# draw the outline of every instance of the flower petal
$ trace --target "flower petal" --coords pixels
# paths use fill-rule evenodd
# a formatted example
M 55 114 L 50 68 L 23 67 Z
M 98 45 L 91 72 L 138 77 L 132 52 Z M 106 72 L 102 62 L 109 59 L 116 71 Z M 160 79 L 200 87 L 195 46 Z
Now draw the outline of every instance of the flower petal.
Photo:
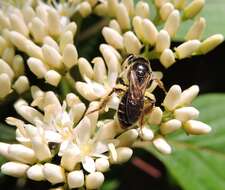
M 94 158 L 88 157 L 90 156 L 85 156 L 83 160 L 82 161 L 83 168 L 88 172 L 91 173 L 95 172 L 95 163 L 93 159 Z

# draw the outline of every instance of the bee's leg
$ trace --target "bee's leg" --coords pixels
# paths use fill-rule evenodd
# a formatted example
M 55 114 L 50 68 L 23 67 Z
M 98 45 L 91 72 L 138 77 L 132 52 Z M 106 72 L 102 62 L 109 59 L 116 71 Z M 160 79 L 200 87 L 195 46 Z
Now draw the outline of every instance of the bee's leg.
M 155 106 L 155 102 L 156 102 L 154 98 L 151 93 L 147 92 L 145 94 L 145 101 L 144 108 L 141 114 L 140 119 L 140 130 L 141 136 L 143 136 L 143 132 L 142 130 L 144 123 L 144 116 L 147 114 L 151 113 L 151 112 Z
M 167 94 L 167 92 L 162 81 L 160 79 L 156 78 L 152 78 L 152 80 L 156 82 L 160 88 L 164 91 L 165 94 Z
M 121 84 L 117 85 L 104 97 L 103 98 L 100 102 L 100 103 L 99 107 L 86 113 L 85 115 L 88 115 L 94 112 L 99 111 L 106 107 L 106 106 L 110 99 L 111 95 L 115 92 L 119 95 L 117 96 L 121 96 L 126 90 L 126 86 L 120 85 Z

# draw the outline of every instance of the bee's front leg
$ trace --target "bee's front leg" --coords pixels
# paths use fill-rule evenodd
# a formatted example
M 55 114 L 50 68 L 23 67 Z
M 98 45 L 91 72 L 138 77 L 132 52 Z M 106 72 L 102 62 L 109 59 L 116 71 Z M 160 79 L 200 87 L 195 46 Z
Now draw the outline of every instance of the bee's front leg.
M 160 88 L 164 91 L 165 94 L 167 94 L 167 92 L 162 81 L 160 79 L 156 78 L 153 77 L 151 80 L 155 81 L 159 87 Z
M 106 96 L 104 96 L 100 102 L 100 103 L 99 107 L 86 113 L 85 115 L 88 115 L 94 112 L 103 110 L 107 105 L 107 104 L 110 100 L 111 96 L 114 92 L 118 94 L 117 95 L 121 97 L 124 93 L 125 91 L 126 93 L 127 88 L 126 86 L 120 84 L 116 85 Z

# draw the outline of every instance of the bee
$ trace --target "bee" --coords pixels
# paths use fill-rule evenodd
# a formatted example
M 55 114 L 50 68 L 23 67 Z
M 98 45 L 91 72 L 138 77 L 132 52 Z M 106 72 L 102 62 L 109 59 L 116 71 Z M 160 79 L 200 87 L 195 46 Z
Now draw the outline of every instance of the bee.
M 134 126 L 139 121 L 140 126 L 143 127 L 143 121 L 146 114 L 151 112 L 155 105 L 155 100 L 150 93 L 146 92 L 147 88 L 151 86 L 152 81 L 156 81 L 161 88 L 165 91 L 165 89 L 161 81 L 155 78 L 154 78 L 152 70 L 149 61 L 142 57 L 138 57 L 133 55 L 129 55 L 122 65 L 124 67 L 124 71 L 123 71 L 118 79 L 118 83 L 102 102 L 97 110 L 101 110 L 105 106 L 109 100 L 108 96 L 109 97 L 115 92 L 121 96 L 121 99 L 117 111 L 117 119 L 119 126 L 123 129 L 127 129 Z M 90 112 L 97 111 L 94 110 Z

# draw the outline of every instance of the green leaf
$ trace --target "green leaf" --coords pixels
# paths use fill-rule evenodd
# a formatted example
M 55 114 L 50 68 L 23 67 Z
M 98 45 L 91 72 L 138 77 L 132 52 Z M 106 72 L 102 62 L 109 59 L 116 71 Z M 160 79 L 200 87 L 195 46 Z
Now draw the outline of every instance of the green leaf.
M 204 17 L 206 19 L 207 25 L 206 29 L 204 33 L 203 38 L 204 39 L 211 35 L 219 33 L 225 35 L 225 11 L 225 1 L 223 0 L 206 0 L 206 4 L 203 9 L 201 13 L 199 15 Z M 175 40 L 181 41 L 183 40 L 186 33 L 193 22 L 192 20 L 188 20 L 182 24 L 178 33 Z
M 15 141 L 15 129 L 11 127 L 6 125 L 7 124 L 0 123 L 0 142 L 7 142 L 11 143 Z
M 224 190 L 225 174 L 225 128 L 225 94 L 210 94 L 206 95 L 202 95 L 194 102 L 194 106 L 200 110 L 200 120 L 208 124 L 212 127 L 212 131 L 209 135 L 195 136 L 188 136 L 183 133 L 178 133 L 173 135 L 168 138 L 168 142 L 172 145 L 173 149 L 173 153 L 168 156 L 163 155 L 151 149 L 151 150 L 165 165 L 170 173 L 180 185 L 184 190 Z

